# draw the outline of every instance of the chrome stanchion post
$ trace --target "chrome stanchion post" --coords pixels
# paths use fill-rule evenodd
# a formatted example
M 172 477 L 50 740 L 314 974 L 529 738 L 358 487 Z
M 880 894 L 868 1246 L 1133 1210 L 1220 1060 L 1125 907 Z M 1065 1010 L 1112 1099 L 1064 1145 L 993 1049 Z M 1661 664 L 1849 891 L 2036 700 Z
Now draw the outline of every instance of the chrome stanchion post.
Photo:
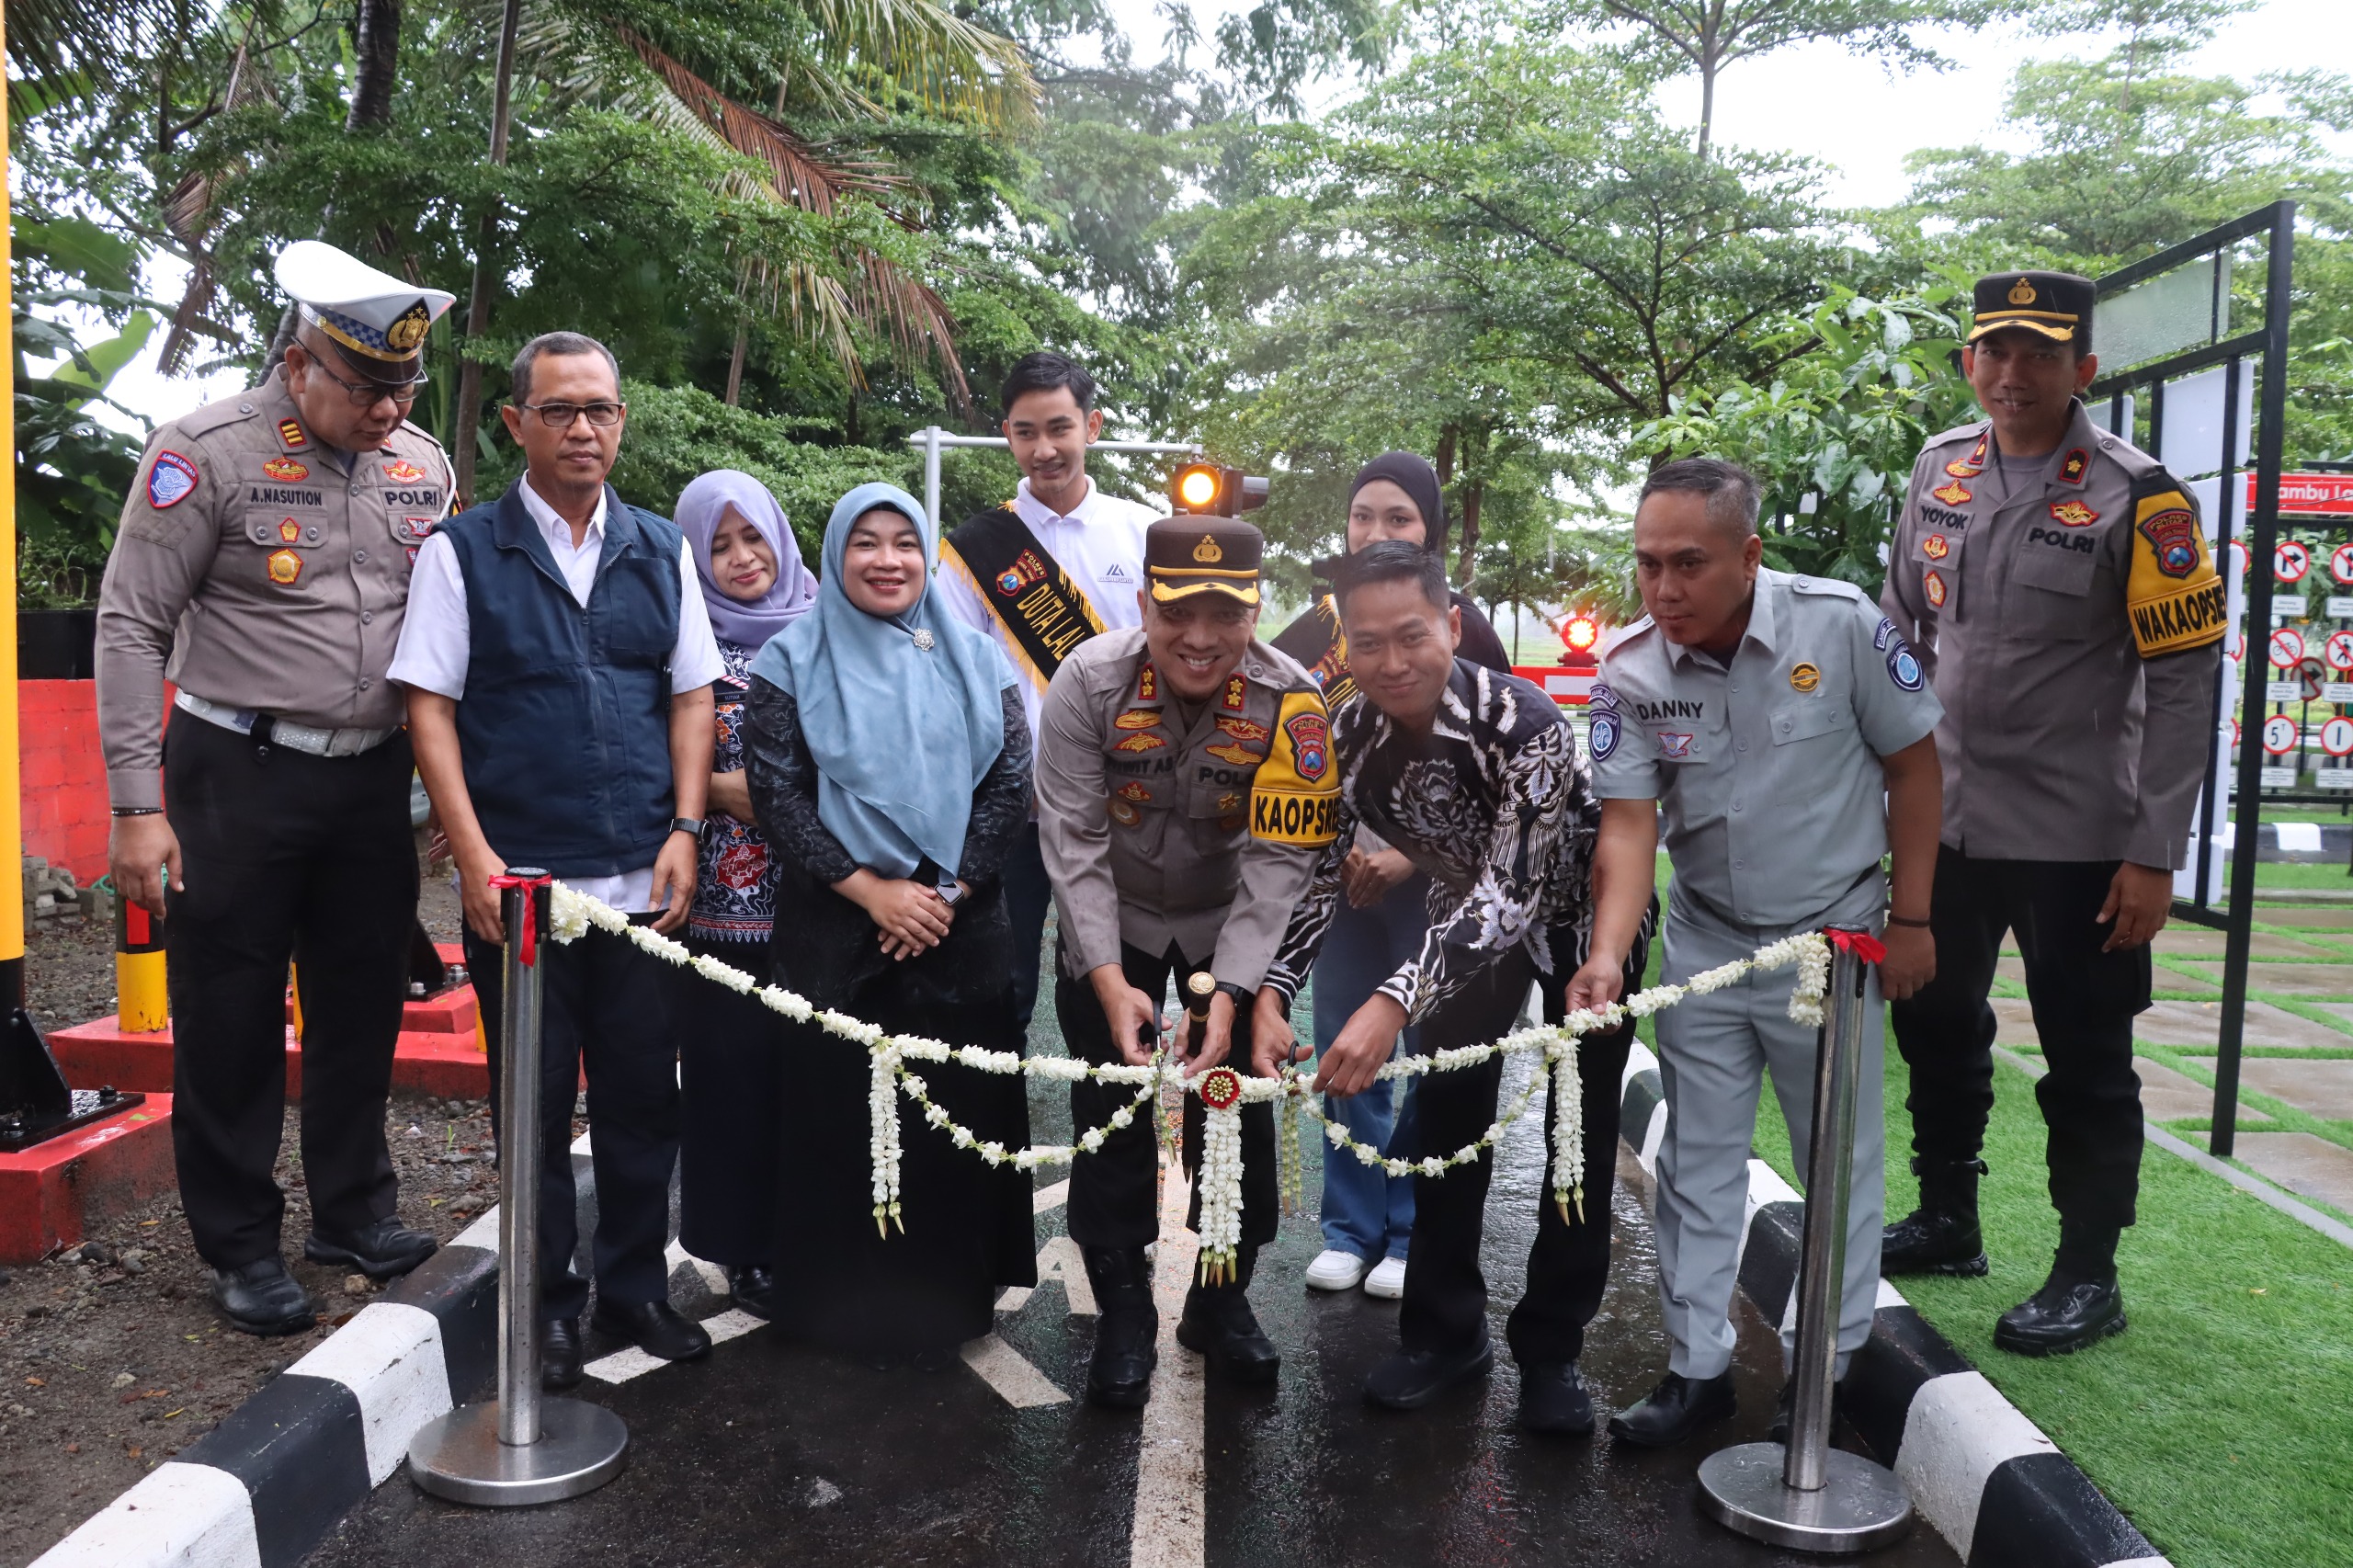
M 1795 1290 L 1796 1326 L 1790 1443 L 1749 1443 L 1721 1450 L 1701 1463 L 1699 1475 L 1702 1506 L 1734 1532 L 1790 1549 L 1831 1553 L 1865 1551 L 1898 1540 L 1913 1522 L 1912 1503 L 1901 1480 L 1884 1467 L 1829 1446 L 1866 995 L 1867 962 L 1850 939 L 1872 942 L 1867 932 L 1834 926 L 1832 964 L 1817 1055 L 1800 1267 Z
M 534 868 L 511 868 L 496 880 L 506 936 L 503 972 L 500 1107 L 500 1295 L 496 1398 L 460 1407 L 425 1426 L 413 1440 L 407 1456 L 412 1479 L 424 1490 L 459 1502 L 495 1506 L 540 1504 L 580 1495 L 619 1473 L 629 1440 L 625 1424 L 608 1409 L 578 1400 L 543 1397 L 540 1379 L 538 1191 L 543 1131 L 541 1096 L 542 957 L 547 946 L 550 875 Z

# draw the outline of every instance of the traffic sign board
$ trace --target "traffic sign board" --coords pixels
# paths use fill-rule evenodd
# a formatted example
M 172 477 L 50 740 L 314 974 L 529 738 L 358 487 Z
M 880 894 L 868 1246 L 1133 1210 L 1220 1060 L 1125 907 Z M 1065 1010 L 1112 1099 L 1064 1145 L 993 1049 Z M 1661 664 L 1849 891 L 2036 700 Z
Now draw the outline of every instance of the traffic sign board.
M 2353 671 L 2353 631 L 2339 631 L 2329 634 L 2325 645 L 2325 657 L 2329 667 L 2340 671 Z
M 2279 511 L 2290 514 L 2345 517 L 2353 517 L 2353 473 L 2313 473 L 2295 472 L 2280 474 Z M 2246 506 L 2251 512 L 2256 504 L 2256 475 L 2251 472 L 2245 475 Z
M 2330 719 L 2321 728 L 2320 740 L 2323 748 L 2329 756 L 2341 757 L 2353 754 L 2353 719 L 2339 717 Z
M 2321 659 L 2314 657 L 2306 657 L 2298 667 L 2300 700 L 2308 703 L 2322 699 L 2325 673 Z
M 2311 569 L 2311 551 L 2302 540 L 2287 540 L 2279 542 L 2275 547 L 2274 567 L 2276 580 L 2289 585 L 2300 582 Z
M 2273 756 L 2284 755 L 2295 749 L 2300 738 L 2300 729 L 2295 720 L 2285 714 L 2274 714 L 2266 720 L 2262 732 L 2264 749 Z
M 2272 665 L 2284 670 L 2297 667 L 2305 654 L 2305 645 L 2302 635 L 2292 628 L 2282 627 L 2273 631 L 2269 642 L 2269 656 Z
M 2331 574 L 2337 583 L 2343 585 L 2353 585 L 2353 543 L 2337 546 L 2331 558 Z

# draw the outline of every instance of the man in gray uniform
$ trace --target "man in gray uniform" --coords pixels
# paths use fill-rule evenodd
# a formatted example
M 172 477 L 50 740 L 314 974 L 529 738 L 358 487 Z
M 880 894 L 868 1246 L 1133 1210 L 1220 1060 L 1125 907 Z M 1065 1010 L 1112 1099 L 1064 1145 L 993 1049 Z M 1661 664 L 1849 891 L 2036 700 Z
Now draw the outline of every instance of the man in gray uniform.
M 417 548 L 450 507 L 450 471 L 439 445 L 404 418 L 423 381 L 422 342 L 451 295 L 410 285 L 317 242 L 300 242 L 279 257 L 276 277 L 301 313 L 285 364 L 259 386 L 159 427 L 150 441 L 103 581 L 97 623 L 97 709 L 113 813 L 109 867 L 121 894 L 159 914 L 168 879 L 167 981 L 175 1041 L 173 1129 L 179 1189 L 198 1252 L 214 1270 L 214 1296 L 236 1328 L 268 1335 L 309 1329 L 313 1307 L 279 1256 L 283 1196 L 272 1175 L 281 1141 L 287 971 L 297 960 L 303 1021 L 302 1162 L 313 1213 L 306 1256 L 389 1278 L 432 1254 L 432 1237 L 400 1225 L 383 1123 L 419 886 L 408 808 L 412 763 L 399 688 L 387 680 Z M 177 714 L 165 744 L 165 680 L 177 684 Z
M 2192 499 L 2154 458 L 2096 427 L 2078 396 L 2098 373 L 2091 339 L 2094 284 L 2071 275 L 2026 271 L 1981 278 L 1963 369 L 1989 418 L 1932 437 L 1916 463 L 1892 543 L 1882 607 L 1913 637 L 1945 709 L 1937 735 L 1947 787 L 1932 917 L 1944 968 L 1935 983 L 1891 1015 L 1897 1044 L 1911 1071 L 1910 1109 L 1921 1206 L 1885 1233 L 1886 1272 L 1986 1273 L 1975 1199 L 1984 1136 L 1993 1102 L 1995 1018 L 1987 1000 L 2005 929 L 2015 932 L 2048 1073 L 2035 1086 L 2048 1127 L 2049 1192 L 2061 1219 L 2061 1243 L 2044 1287 L 1997 1321 L 1994 1343 L 2021 1355 L 2070 1351 L 2126 1328 L 2114 1257 L 2122 1228 L 2134 1223 L 2143 1127 L 2131 1020 L 2150 1004 L 2150 939 L 2165 924 L 2213 736 L 2226 596 Z
M 1590 746 L 1603 815 L 1596 873 L 1598 903 L 1588 960 L 1570 983 L 1571 1008 L 1617 999 L 1624 960 L 1649 901 L 1662 807 L 1673 870 L 1661 981 L 1675 984 L 1793 934 L 1842 925 L 1885 929 L 1888 951 L 1866 1001 L 1836 1372 L 1869 1336 L 1876 1297 L 1883 1153 L 1879 1096 L 1881 996 L 1904 997 L 1935 972 L 1927 920 L 1940 794 L 1933 733 L 1939 710 L 1908 646 L 1859 589 L 1842 582 L 1761 570 L 1755 481 L 1735 464 L 1695 458 L 1661 466 L 1646 481 L 1634 521 L 1637 579 L 1648 614 L 1611 642 L 1592 695 Z M 1674 1445 L 1734 1411 L 1730 1309 L 1746 1214 L 1747 1163 L 1762 1074 L 1769 1067 L 1800 1166 L 1807 1158 L 1817 1031 L 1787 1016 L 1796 971 L 1784 968 L 1684 1001 L 1654 1017 L 1669 1119 L 1658 1156 L 1657 1234 L 1661 1294 L 1672 1348 L 1668 1373 L 1649 1395 L 1609 1423 L 1615 1436 L 1643 1447 Z M 1893 850 L 1893 899 L 1880 862 Z
M 1157 521 L 1147 529 L 1142 627 L 1107 632 L 1079 645 L 1050 682 L 1040 718 L 1036 774 L 1042 851 L 1059 913 L 1057 1014 L 1072 1055 L 1100 1063 L 1149 1061 L 1169 979 L 1207 973 L 1215 981 L 1205 1031 L 1185 1064 L 1196 1075 L 1216 1067 L 1234 1049 L 1263 1075 L 1276 1063 L 1251 1059 L 1250 1009 L 1322 848 L 1336 837 L 1339 778 L 1320 691 L 1303 667 L 1255 637 L 1263 540 L 1256 527 L 1225 518 L 1186 517 Z M 1086 1389 L 1095 1403 L 1131 1407 L 1145 1403 L 1156 1358 L 1157 1318 L 1144 1248 L 1158 1236 L 1156 1147 L 1147 1115 L 1138 1117 L 1074 1164 L 1067 1216 L 1101 1310 Z M 1272 1107 L 1263 1101 L 1242 1109 L 1243 1229 L 1233 1278 L 1189 1290 L 1176 1336 L 1231 1381 L 1258 1383 L 1274 1380 L 1279 1362 L 1245 1299 L 1257 1248 L 1276 1236 L 1279 1205 Z M 1100 1128 L 1134 1097 L 1132 1089 L 1084 1081 L 1072 1085 L 1076 1131 Z M 1201 1105 L 1187 1096 L 1186 1163 L 1199 1172 Z

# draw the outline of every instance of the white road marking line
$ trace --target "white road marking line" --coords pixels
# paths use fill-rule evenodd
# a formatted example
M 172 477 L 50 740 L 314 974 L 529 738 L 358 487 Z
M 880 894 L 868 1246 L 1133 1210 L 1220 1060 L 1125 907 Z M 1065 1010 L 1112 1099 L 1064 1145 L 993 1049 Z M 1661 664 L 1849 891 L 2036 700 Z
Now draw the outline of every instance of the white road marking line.
M 1003 1338 L 995 1333 L 966 1343 L 961 1352 L 963 1361 L 1014 1408 L 1033 1408 L 1068 1403 L 1070 1397 L 1048 1380 L 1042 1372 Z
M 613 1384 L 619 1384 L 666 1366 L 668 1362 L 633 1346 L 588 1363 L 583 1369 L 585 1374 Z
M 665 1271 L 672 1274 L 682 1265 L 690 1265 L 713 1296 L 726 1297 L 732 1292 L 722 1267 L 689 1255 L 678 1240 L 673 1238 L 665 1252 Z
M 1067 1202 L 1071 1182 L 1067 1178 L 1036 1190 L 1033 1195 L 1033 1214 L 1043 1213 Z
M 1060 1282 L 1065 1294 L 1067 1313 L 1074 1315 L 1096 1315 L 1098 1310 L 1078 1245 L 1067 1236 L 1049 1237 L 1038 1256 L 1039 1283 L 1041 1287 L 1050 1281 Z
M 700 1321 L 700 1325 L 717 1345 L 767 1326 L 767 1321 L 741 1310 L 731 1310 Z
M 1163 1172 L 1160 1237 L 1153 1289 L 1160 1320 L 1159 1361 L 1149 1402 L 1143 1410 L 1131 1532 L 1131 1568 L 1203 1568 L 1205 1558 L 1204 1375 L 1202 1359 L 1176 1345 L 1175 1327 L 1194 1272 L 1199 1240 L 1185 1225 L 1189 1187 L 1172 1166 Z
M 1017 1312 L 1026 1305 L 1032 1293 L 1031 1288 L 1020 1287 L 1009 1287 L 1005 1290 L 996 1301 L 995 1310 L 999 1312 Z

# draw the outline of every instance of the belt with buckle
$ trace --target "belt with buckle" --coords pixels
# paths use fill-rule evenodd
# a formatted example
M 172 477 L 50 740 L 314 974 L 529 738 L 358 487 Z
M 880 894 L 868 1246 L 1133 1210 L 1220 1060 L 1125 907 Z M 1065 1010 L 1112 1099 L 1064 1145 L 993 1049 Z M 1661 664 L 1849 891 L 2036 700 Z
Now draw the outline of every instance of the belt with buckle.
M 265 713 L 214 703 L 182 690 L 176 695 L 175 705 L 199 719 L 256 739 L 257 743 L 325 757 L 358 756 L 378 746 L 396 733 L 399 727 L 323 729 L 292 723 Z

